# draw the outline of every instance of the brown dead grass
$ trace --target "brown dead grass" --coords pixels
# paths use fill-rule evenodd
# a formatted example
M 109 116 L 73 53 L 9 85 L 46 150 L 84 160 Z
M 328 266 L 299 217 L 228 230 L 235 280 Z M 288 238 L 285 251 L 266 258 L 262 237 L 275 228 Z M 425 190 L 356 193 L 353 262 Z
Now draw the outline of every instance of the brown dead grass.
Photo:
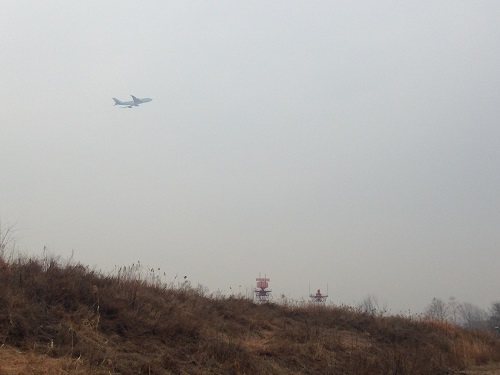
M 479 367 L 475 366 L 473 368 L 466 370 L 458 371 L 457 370 L 456 375 L 500 375 L 500 365 L 497 363 L 490 363 L 492 364 L 487 364 Z
M 75 359 L 67 357 L 57 358 L 50 357 L 48 353 L 44 354 L 31 351 L 23 352 L 11 347 L 3 345 L 0 349 L 0 374 L 5 375 L 18 375 L 22 374 L 29 375 L 49 375 L 78 374 L 88 374 L 82 360 L 78 358 Z M 104 371 L 93 373 L 97 375 L 109 373 Z M 49 347 L 46 351 L 49 352 Z
M 144 274 L 138 266 L 121 269 L 111 275 L 104 275 L 81 265 L 61 264 L 56 260 L 19 259 L 5 265 L 0 272 L 0 374 L 276 374 L 394 374 L 447 374 L 500 360 L 500 345 L 497 339 L 487 332 L 469 331 L 448 324 L 417 320 L 399 316 L 381 316 L 363 313 L 347 307 L 290 304 L 282 305 L 270 304 L 258 305 L 245 298 L 207 295 L 203 288 L 192 288 L 188 283 L 166 285 L 150 274 Z

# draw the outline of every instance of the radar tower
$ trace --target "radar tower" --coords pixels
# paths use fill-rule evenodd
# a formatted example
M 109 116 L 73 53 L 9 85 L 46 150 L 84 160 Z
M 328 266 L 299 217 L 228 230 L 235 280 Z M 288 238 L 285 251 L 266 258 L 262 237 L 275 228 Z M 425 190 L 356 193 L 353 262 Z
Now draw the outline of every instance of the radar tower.
M 322 294 L 319 288 L 315 294 L 311 294 L 311 292 L 309 296 L 310 298 L 310 302 L 317 303 L 325 303 L 328 296 L 328 285 L 327 288 L 327 292 L 326 294 Z
M 263 303 L 268 302 L 272 291 L 269 289 L 269 283 L 270 279 L 266 277 L 259 277 L 257 278 L 256 279 L 256 289 L 254 290 L 256 298 L 259 303 Z

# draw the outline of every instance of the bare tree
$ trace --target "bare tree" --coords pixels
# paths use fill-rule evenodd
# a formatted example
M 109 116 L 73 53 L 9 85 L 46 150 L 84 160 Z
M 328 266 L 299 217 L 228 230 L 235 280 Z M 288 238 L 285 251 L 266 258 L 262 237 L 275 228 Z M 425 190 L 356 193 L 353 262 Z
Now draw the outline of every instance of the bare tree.
M 447 321 L 449 318 L 449 305 L 439 298 L 434 298 L 431 302 L 427 307 L 425 311 L 425 316 L 429 319 L 440 321 Z
M 459 302 L 455 297 L 451 296 L 448 301 L 448 310 L 449 320 L 450 320 L 455 324 L 457 324 L 459 320 L 460 308 L 461 306 Z
M 488 317 L 487 312 L 483 309 L 477 306 L 467 302 L 463 302 L 461 306 L 460 311 L 460 315 L 464 326 L 470 328 L 486 328 Z
M 493 302 L 490 308 L 490 324 L 491 328 L 497 332 L 500 332 L 500 301 L 495 301 L 497 302 Z
M 491 312 L 492 316 L 496 317 L 500 319 L 500 301 L 495 301 L 497 302 L 493 302 L 491 308 Z
M 364 298 L 362 302 L 358 304 L 358 309 L 363 313 L 364 313 L 372 315 L 384 315 L 387 311 L 387 307 L 386 305 L 380 306 L 377 297 L 373 295 L 369 294 Z

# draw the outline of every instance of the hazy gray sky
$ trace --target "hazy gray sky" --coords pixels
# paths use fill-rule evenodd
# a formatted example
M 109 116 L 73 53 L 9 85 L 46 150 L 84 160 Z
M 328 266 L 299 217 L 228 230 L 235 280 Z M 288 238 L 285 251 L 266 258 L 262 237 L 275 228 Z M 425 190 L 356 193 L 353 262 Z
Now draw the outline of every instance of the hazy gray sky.
M 17 244 L 25 252 L 41 255 L 44 245 L 52 252 L 67 258 L 74 249 L 76 260 L 106 270 L 136 262 L 161 268 L 170 281 L 178 274 L 214 290 L 253 289 L 255 277 L 267 274 L 274 295 L 300 299 L 314 289 L 329 286 L 330 302 L 355 304 L 371 293 L 395 311 L 420 311 L 435 297 L 452 297 L 484 307 L 499 299 L 500 237 L 500 1 L 145 1 L 3 1 L 0 16 L 0 168 L 0 217 L 3 223 L 17 223 Z M 155 99 L 135 109 L 114 108 L 111 96 L 127 101 L 130 94 Z

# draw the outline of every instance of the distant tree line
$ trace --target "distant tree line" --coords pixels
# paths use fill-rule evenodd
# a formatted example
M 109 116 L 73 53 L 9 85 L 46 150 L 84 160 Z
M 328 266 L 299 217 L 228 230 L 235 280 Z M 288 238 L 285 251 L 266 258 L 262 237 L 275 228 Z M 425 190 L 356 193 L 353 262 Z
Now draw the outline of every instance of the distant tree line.
M 469 328 L 480 329 L 488 329 L 499 332 L 500 322 L 500 301 L 493 302 L 488 311 L 472 303 L 464 302 L 460 303 L 455 297 L 450 297 L 447 302 L 440 298 L 433 298 L 426 308 L 424 314 L 426 318 L 439 321 L 446 321 Z

